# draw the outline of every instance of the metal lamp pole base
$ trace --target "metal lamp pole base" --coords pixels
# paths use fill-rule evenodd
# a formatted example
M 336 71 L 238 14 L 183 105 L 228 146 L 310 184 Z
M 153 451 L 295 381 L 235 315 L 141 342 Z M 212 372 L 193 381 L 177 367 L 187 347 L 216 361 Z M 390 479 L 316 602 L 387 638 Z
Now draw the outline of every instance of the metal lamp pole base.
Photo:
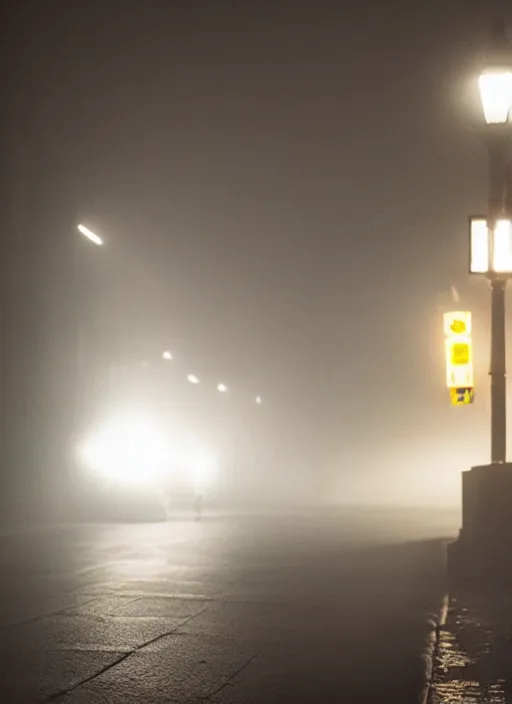
M 457 541 L 449 545 L 447 554 L 449 578 L 456 584 L 467 582 L 472 584 L 501 585 L 512 585 L 512 463 L 492 463 L 488 465 L 474 467 L 468 471 L 462 473 L 462 526 Z

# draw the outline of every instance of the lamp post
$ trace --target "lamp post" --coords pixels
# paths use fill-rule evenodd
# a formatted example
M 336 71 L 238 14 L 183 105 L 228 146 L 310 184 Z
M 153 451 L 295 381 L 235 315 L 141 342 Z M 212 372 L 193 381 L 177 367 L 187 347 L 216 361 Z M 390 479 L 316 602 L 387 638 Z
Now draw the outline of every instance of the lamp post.
M 490 366 L 491 388 L 491 463 L 506 463 L 506 374 L 505 295 L 507 279 L 512 273 L 510 222 L 507 218 L 506 173 L 508 142 L 512 125 L 512 50 L 507 40 L 504 23 L 496 22 L 493 29 L 486 65 L 479 78 L 479 87 L 486 127 L 485 136 L 489 152 L 489 200 L 486 224 L 483 228 L 481 219 L 471 218 L 470 258 L 470 272 L 475 273 L 484 273 L 490 281 L 491 293 L 491 361 Z
M 478 80 L 485 124 L 484 137 L 489 153 L 489 192 L 488 211 L 485 216 L 470 217 L 469 274 L 485 276 L 490 281 L 491 295 L 491 354 L 490 367 L 491 389 L 491 464 L 474 467 L 462 473 L 462 527 L 457 541 L 448 547 L 448 568 L 451 576 L 490 581 L 512 580 L 511 540 L 512 536 L 512 465 L 506 461 L 506 377 L 505 298 L 507 280 L 512 276 L 512 214 L 507 209 L 511 202 L 511 183 L 507 173 L 508 140 L 512 133 L 512 48 L 507 40 L 505 24 L 497 21 L 493 28 L 486 64 Z

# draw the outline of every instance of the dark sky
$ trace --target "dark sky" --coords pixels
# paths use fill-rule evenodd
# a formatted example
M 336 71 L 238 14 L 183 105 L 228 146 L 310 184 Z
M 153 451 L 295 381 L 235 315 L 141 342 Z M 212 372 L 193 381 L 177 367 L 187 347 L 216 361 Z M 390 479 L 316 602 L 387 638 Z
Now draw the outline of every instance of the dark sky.
M 400 0 L 348 2 L 239 2 L 71 2 L 21 3 L 7 16 L 7 150 L 17 139 L 23 146 L 29 203 L 22 235 L 9 238 L 6 249 L 10 349 L 32 349 L 20 359 L 36 377 L 55 380 L 69 355 L 67 328 L 73 230 L 77 218 L 85 219 L 105 235 L 108 244 L 95 267 L 95 288 L 106 327 L 104 346 L 107 355 L 179 346 L 210 375 L 221 373 L 260 390 L 287 418 L 290 431 L 320 459 L 314 470 L 338 473 L 341 494 L 355 481 L 397 483 L 397 471 L 411 491 L 442 479 L 447 468 L 456 487 L 456 471 L 487 458 L 486 289 L 467 280 L 466 216 L 486 209 L 486 152 L 472 131 L 480 116 L 473 86 L 492 13 L 486 0 Z M 478 385 L 483 391 L 474 409 L 450 409 L 444 383 L 441 319 L 453 283 L 482 321 Z

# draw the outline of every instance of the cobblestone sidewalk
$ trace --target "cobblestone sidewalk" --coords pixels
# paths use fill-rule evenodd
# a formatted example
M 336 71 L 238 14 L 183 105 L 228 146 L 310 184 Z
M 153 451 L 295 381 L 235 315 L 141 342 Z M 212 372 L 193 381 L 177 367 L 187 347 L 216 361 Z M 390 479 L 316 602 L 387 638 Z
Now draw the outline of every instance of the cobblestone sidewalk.
M 498 593 L 479 595 L 462 592 L 451 597 L 446 622 L 440 629 L 433 667 L 433 677 L 429 700 L 431 704 L 453 704 L 460 701 L 469 704 L 504 704 L 512 701 L 512 593 Z

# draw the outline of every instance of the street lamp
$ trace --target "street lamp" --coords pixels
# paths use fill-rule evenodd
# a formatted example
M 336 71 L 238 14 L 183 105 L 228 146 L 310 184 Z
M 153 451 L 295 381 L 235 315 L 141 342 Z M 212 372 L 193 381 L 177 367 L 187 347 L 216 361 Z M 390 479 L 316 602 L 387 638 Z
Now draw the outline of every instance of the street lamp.
M 491 295 L 491 464 L 473 467 L 462 474 L 462 527 L 457 541 L 448 547 L 448 565 L 450 573 L 456 579 L 481 579 L 499 582 L 512 575 L 512 562 L 510 550 L 510 538 L 512 534 L 512 465 L 506 462 L 506 386 L 505 301 L 506 282 L 512 275 L 512 212 L 507 211 L 511 201 L 512 179 L 507 174 L 507 159 L 512 128 L 512 49 L 507 40 L 505 24 L 496 21 L 493 29 L 486 65 L 478 80 L 485 124 L 483 132 L 489 153 L 489 198 L 487 215 L 470 218 L 469 269 L 471 274 L 484 276 L 490 281 Z
M 257 405 L 261 405 L 262 404 L 262 400 L 261 396 L 257 395 L 255 401 Z
M 171 352 L 167 350 L 163 352 L 162 357 L 163 359 L 168 361 L 172 361 L 173 357 Z
M 226 385 L 222 382 L 217 385 L 217 390 L 221 393 L 227 393 L 228 389 Z
M 484 275 L 489 279 L 491 288 L 491 463 L 506 463 L 506 374 L 505 293 L 507 280 L 512 274 L 512 228 L 510 214 L 506 212 L 507 195 L 506 168 L 509 137 L 512 133 L 512 50 L 507 40 L 504 23 L 498 22 L 494 26 L 486 65 L 479 78 L 479 86 L 484 118 L 487 125 L 485 136 L 489 151 L 489 200 L 487 217 L 470 217 L 470 273 Z
M 191 384 L 199 384 L 200 382 L 199 378 L 196 375 L 192 374 L 188 374 L 187 379 Z
M 78 229 L 84 236 L 95 244 L 99 246 L 103 245 L 103 240 L 96 234 L 83 225 L 79 223 Z
M 509 45 L 506 34 L 506 26 L 501 22 L 496 22 L 493 28 L 490 46 L 487 57 L 487 63 L 479 78 L 479 87 L 485 121 L 489 125 L 504 125 L 510 121 L 512 104 L 512 64 Z

